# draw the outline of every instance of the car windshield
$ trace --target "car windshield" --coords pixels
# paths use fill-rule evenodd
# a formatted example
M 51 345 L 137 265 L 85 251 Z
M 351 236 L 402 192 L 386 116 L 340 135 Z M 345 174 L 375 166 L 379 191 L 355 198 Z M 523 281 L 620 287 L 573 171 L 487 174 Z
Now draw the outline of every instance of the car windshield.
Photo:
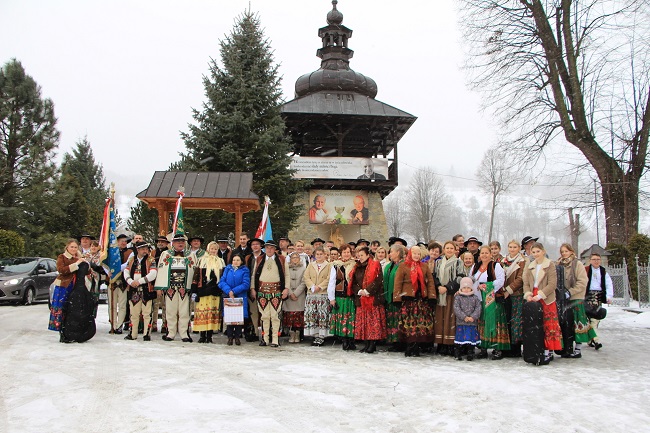
M 39 260 L 35 258 L 23 257 L 19 258 L 8 258 L 0 259 L 0 271 L 4 272 L 19 273 L 25 273 L 31 271 Z

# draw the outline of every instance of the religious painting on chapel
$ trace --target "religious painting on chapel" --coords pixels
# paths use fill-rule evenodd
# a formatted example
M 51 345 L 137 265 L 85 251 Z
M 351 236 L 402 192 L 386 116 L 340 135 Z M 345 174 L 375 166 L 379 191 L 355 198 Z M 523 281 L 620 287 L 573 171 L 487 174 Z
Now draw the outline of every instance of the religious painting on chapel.
M 369 224 L 368 192 L 359 190 L 310 190 L 309 194 L 310 206 L 308 211 L 309 215 L 309 222 L 313 224 L 341 224 L 345 225 L 352 224 Z

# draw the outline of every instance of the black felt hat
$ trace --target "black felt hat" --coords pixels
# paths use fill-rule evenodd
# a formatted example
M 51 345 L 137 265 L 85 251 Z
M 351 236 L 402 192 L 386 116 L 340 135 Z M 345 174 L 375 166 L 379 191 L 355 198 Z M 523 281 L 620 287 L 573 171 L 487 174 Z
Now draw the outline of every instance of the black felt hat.
M 326 242 L 322 239 L 318 237 L 316 238 L 315 239 L 311 241 L 311 245 L 313 246 L 314 244 L 318 242 L 323 243 L 324 243 Z
M 116 239 L 118 240 L 122 239 L 126 239 L 126 241 L 127 243 L 131 241 L 133 239 L 124 234 L 119 234 Z
M 473 236 L 471 237 L 470 237 L 464 242 L 464 246 L 467 247 L 469 243 L 470 242 L 474 242 L 478 243 L 479 246 L 481 246 L 484 244 L 475 237 Z
M 403 238 L 397 237 L 390 237 L 388 241 L 388 245 L 389 247 L 396 243 L 396 242 L 400 242 L 403 246 L 407 246 L 407 242 Z
M 521 243 L 521 247 L 524 248 L 526 243 L 531 242 L 531 241 L 535 242 L 540 238 L 534 238 L 530 236 L 526 236 L 522 239 Z

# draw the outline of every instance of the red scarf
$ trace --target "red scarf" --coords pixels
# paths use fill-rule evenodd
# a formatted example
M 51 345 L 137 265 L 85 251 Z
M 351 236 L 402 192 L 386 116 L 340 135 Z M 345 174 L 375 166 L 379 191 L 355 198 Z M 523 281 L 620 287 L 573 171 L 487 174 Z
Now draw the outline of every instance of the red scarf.
M 410 269 L 410 276 L 415 296 L 417 293 L 418 289 L 420 289 L 422 293 L 422 297 L 425 298 L 427 297 L 425 280 L 424 279 L 424 275 L 421 268 L 421 264 L 419 261 L 415 261 L 412 256 L 411 252 L 409 249 L 405 263 Z
M 362 289 L 366 289 L 379 275 L 382 269 L 379 261 L 375 260 L 370 256 L 367 261 L 367 265 L 365 271 L 362 284 Z M 352 269 L 349 275 L 348 287 L 347 291 L 348 297 L 353 295 L 352 289 L 354 276 L 356 270 L 359 263 L 356 263 Z

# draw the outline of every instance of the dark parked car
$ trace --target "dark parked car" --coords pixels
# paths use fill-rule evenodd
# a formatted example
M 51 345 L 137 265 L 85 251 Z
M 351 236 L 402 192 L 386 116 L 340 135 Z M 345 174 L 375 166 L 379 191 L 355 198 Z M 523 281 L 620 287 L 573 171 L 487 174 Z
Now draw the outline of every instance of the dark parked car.
M 31 257 L 17 257 L 15 258 L 6 258 L 0 259 L 0 302 L 10 302 L 23 303 L 28 306 L 37 300 L 49 300 L 49 287 L 56 278 L 58 274 L 55 260 L 49 258 Z

